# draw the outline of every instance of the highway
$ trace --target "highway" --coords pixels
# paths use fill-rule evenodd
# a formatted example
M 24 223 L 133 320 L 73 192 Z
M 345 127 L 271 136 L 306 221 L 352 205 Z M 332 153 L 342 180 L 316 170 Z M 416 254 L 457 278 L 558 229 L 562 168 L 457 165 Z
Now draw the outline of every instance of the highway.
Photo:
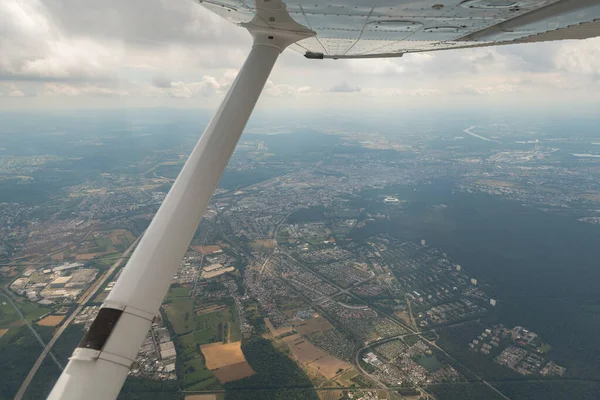
M 355 357 L 355 365 L 359 368 L 361 372 L 377 382 L 382 384 L 366 372 L 361 366 L 359 360 L 359 356 L 364 350 L 393 340 L 400 339 L 406 336 L 417 335 L 422 340 L 449 358 L 453 363 L 453 365 L 459 365 L 464 369 L 471 373 L 474 376 L 482 383 L 498 394 L 500 396 L 506 400 L 511 400 L 509 398 L 472 370 L 457 360 L 440 347 L 433 341 L 428 340 L 421 335 L 427 331 L 419 331 L 414 333 L 409 333 L 386 338 L 371 342 L 356 352 Z M 432 396 L 423 390 L 423 388 L 419 387 L 420 390 L 424 391 L 427 395 Z
M 483 136 L 477 134 L 471 131 L 477 126 L 472 126 L 462 131 L 472 136 L 480 139 L 486 141 L 498 143 L 502 143 L 500 141 L 492 139 L 487 138 Z
M 102 277 L 93 284 L 92 289 L 87 291 L 78 302 L 78 306 L 76 308 L 57 331 L 48 343 L 32 367 L 13 400 L 21 400 L 26 392 L 28 387 L 45 358 L 50 352 L 51 349 L 58 339 L 73 320 L 80 312 L 85 305 L 96 293 L 104 284 L 114 272 L 123 262 L 123 261 L 135 247 L 137 245 L 143 234 L 143 232 L 126 250 L 118 260 L 112 265 L 110 269 L 106 271 Z
M 362 369 L 358 360 L 358 356 L 363 349 L 391 340 L 412 334 L 416 334 L 423 340 L 433 347 L 444 354 L 455 363 L 460 365 L 471 373 L 480 381 L 506 400 L 511 400 L 480 376 L 450 355 L 433 341 L 430 341 L 420 335 L 425 331 L 420 331 L 400 321 L 377 308 L 370 302 L 357 296 L 353 293 L 345 290 L 329 279 L 318 272 L 306 266 L 301 262 L 297 260 L 290 254 L 284 251 L 280 252 L 285 255 L 300 266 L 316 274 L 322 279 L 338 289 L 340 292 L 344 292 L 357 299 L 364 302 L 373 309 L 388 317 L 408 330 L 409 330 L 409 333 L 383 339 L 370 343 L 357 352 L 356 355 L 355 365 L 359 368 L 362 373 L 381 385 L 386 386 Z M 425 394 L 432 396 L 421 388 Z M 340 293 L 337 293 L 331 297 L 338 295 Z
M 355 358 L 354 363 L 361 373 L 368 377 L 380 387 L 383 389 L 389 389 L 393 386 L 388 386 L 375 378 L 364 370 L 361 366 L 359 360 L 359 356 L 362 351 L 372 346 L 410 335 L 416 335 L 433 347 L 445 355 L 455 363 L 460 365 L 476 377 L 477 379 L 506 400 L 510 400 L 509 398 L 493 386 L 487 381 L 450 355 L 433 341 L 428 340 L 421 335 L 426 331 L 421 331 L 415 326 L 411 326 L 389 315 L 373 305 L 371 302 L 361 298 L 350 291 L 341 287 L 330 279 L 317 271 L 305 265 L 283 249 L 279 248 L 280 254 L 285 256 L 302 268 L 307 270 L 315 274 L 338 290 L 338 292 L 328 297 L 335 297 L 341 293 L 345 293 L 359 300 L 364 302 L 373 309 L 386 316 L 410 332 L 396 336 L 387 338 L 372 342 L 365 346 L 355 353 Z M 303 297 L 309 304 L 314 305 L 314 302 L 309 299 L 302 293 L 297 291 L 284 280 L 281 281 Z M 422 393 L 432 398 L 436 398 L 421 387 L 417 387 Z M 235 244 L 236 243 L 225 235 L 222 229 L 220 230 L 225 240 Z M 264 269 L 272 253 L 267 258 L 261 267 L 261 274 Z M 255 258 L 251 255 L 247 255 L 251 259 Z

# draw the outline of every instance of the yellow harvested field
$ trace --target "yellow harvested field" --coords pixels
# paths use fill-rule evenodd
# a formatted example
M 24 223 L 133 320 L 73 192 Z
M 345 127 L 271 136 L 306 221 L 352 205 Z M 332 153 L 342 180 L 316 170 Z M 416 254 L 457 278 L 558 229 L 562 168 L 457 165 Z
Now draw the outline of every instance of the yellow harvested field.
M 294 323 L 294 327 L 300 334 L 307 335 L 311 333 L 325 331 L 334 328 L 325 318 L 319 316 L 319 317 L 309 319 L 309 320 L 299 322 L 298 324 Z
M 185 400 L 217 400 L 217 395 L 213 394 L 203 394 L 201 395 L 187 395 L 185 396 Z
M 484 184 L 490 186 L 507 188 L 505 187 L 514 187 L 515 185 L 516 184 L 506 181 L 497 180 L 481 179 L 483 180 L 478 180 L 477 183 Z
M 251 243 L 251 245 L 254 249 L 258 249 L 263 248 L 270 249 L 275 247 L 277 243 L 275 239 L 266 239 L 264 240 L 257 240 Z
M 292 352 L 298 361 L 303 364 L 308 364 L 316 360 L 324 357 L 328 355 L 327 353 L 320 349 L 315 346 L 309 342 L 302 339 L 300 339 L 292 343 L 288 343 Z
M 395 316 L 403 321 L 407 324 L 413 326 L 413 322 L 411 321 L 410 316 L 407 311 L 397 311 L 393 313 Z
M 343 398 L 344 392 L 340 390 L 323 390 L 321 391 L 317 391 L 320 400 L 338 400 Z
M 0 336 L 1 338 L 4 334 L 8 332 L 8 329 L 0 329 Z
M 76 256 L 76 260 L 89 260 L 101 255 L 106 254 L 104 253 L 82 253 L 84 254 L 79 254 Z
M 206 245 L 204 246 L 192 246 L 193 249 L 200 253 L 205 255 L 215 253 L 221 251 L 221 247 L 217 245 Z
M 305 340 L 300 335 L 296 334 L 283 338 L 283 342 L 287 343 L 294 356 L 299 362 L 312 370 L 321 374 L 327 379 L 332 379 L 338 375 L 352 369 L 352 365 L 333 356 L 315 346 L 311 343 Z
M 300 338 L 300 335 L 296 334 L 282 338 L 282 339 L 284 342 L 289 344 L 292 343 Z
M 197 314 L 195 315 L 200 315 L 212 313 L 218 311 L 224 310 L 228 306 L 224 305 L 211 305 L 206 307 L 196 309 L 193 311 Z
M 206 360 L 206 367 L 210 370 L 215 370 L 227 366 L 244 362 L 247 362 L 241 348 L 241 342 L 237 342 L 225 344 L 219 342 L 215 343 L 207 344 L 199 346 Z
M 313 368 L 324 376 L 328 379 L 333 379 L 338 373 L 341 373 L 353 367 L 352 365 L 337 358 L 330 355 L 328 355 L 309 364 L 309 367 Z
M 65 317 L 64 315 L 50 315 L 37 322 L 38 325 L 45 326 L 49 326 L 51 327 L 59 325 Z
M 129 231 L 125 229 L 116 229 L 112 231 L 111 232 L 109 236 L 112 244 L 114 245 L 118 245 L 122 243 L 124 239 L 130 243 L 134 241 L 135 241 L 135 236 Z
M 256 373 L 248 363 L 245 361 L 240 363 L 229 365 L 213 371 L 213 375 L 222 383 L 234 381 L 250 376 L 254 375 Z

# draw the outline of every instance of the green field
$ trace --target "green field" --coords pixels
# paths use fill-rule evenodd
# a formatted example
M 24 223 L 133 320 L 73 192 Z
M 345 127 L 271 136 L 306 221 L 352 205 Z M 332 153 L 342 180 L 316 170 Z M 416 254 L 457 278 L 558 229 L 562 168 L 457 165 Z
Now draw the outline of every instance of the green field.
M 430 356 L 423 355 L 416 360 L 418 363 L 430 372 L 434 372 L 444 367 L 445 365 L 438 360 L 434 355 Z
M 183 366 L 184 374 L 185 372 L 183 383 L 184 387 L 186 387 L 197 383 L 213 377 L 212 373 L 206 368 L 204 360 L 202 356 L 198 356 L 197 358 L 192 359 L 185 362 Z
M 303 301 L 303 300 L 299 298 L 295 299 L 291 299 L 278 297 L 276 301 L 277 308 L 283 312 L 288 310 L 292 310 L 296 311 L 300 309 L 307 308 L 308 304 Z
M 107 237 L 101 237 L 96 239 L 96 246 L 101 248 L 105 248 L 106 250 L 104 251 L 110 251 L 115 247 L 113 247 L 111 239 Z
M 165 311 L 175 331 L 179 335 L 181 335 L 191 331 L 194 329 L 193 301 L 189 299 L 177 299 L 164 306 Z
M 43 307 L 36 304 L 27 302 L 28 303 L 23 303 L 18 305 L 21 311 L 24 315 L 26 319 L 30 321 L 34 321 L 41 317 L 41 316 L 46 314 L 52 311 L 52 309 Z
M 0 350 L 13 339 L 13 337 L 19 333 L 20 331 L 20 325 L 16 325 L 9 328 L 2 328 L 4 329 L 8 329 L 8 331 L 1 336 L 0 339 Z
M 241 333 L 237 314 L 231 309 L 232 307 L 223 310 L 201 315 L 195 317 L 196 336 L 198 341 L 202 343 L 207 343 L 224 340 L 226 337 L 228 329 L 230 332 L 230 342 L 241 340 Z M 229 329 L 227 326 L 228 323 L 232 325 Z
M 199 382 L 192 384 L 194 385 L 186 386 L 185 389 L 187 391 L 201 390 L 210 389 L 217 389 L 221 388 L 220 384 L 217 379 L 218 378 L 212 377 L 211 378 L 203 380 Z
M 196 343 L 203 344 L 211 343 L 211 342 L 215 341 L 215 335 L 213 329 L 210 327 L 199 330 L 196 330 L 193 334 Z
M 222 341 L 227 338 L 227 333 L 230 332 L 230 341 L 240 341 L 242 337 L 238 318 L 232 303 L 224 309 L 205 314 L 197 315 L 194 311 L 193 300 L 188 298 L 176 297 L 163 306 L 168 319 L 177 335 L 176 340 L 178 344 L 178 362 L 182 364 L 183 378 L 183 385 L 186 390 L 201 390 L 209 388 L 220 388 L 220 384 L 210 371 L 206 369 L 205 362 L 199 348 L 199 345 Z M 175 295 L 189 294 L 189 289 L 182 287 L 172 287 L 169 292 Z
M 195 335 L 195 333 L 189 333 L 185 335 L 179 336 L 179 340 L 183 349 L 183 354 L 177 354 L 180 355 L 186 360 L 194 358 L 197 354 Z
M 94 266 L 102 269 L 111 266 L 121 257 L 121 253 L 117 251 L 118 252 L 109 253 L 104 255 L 100 257 L 95 260 Z
M 409 335 L 404 337 L 403 338 L 404 342 L 409 346 L 411 346 L 418 342 L 420 340 L 419 336 L 415 335 Z
M 242 339 L 242 335 L 241 330 L 240 323 L 237 312 L 235 311 L 234 307 L 232 307 L 231 314 L 231 320 L 230 325 L 231 323 L 229 341 L 232 342 L 241 341 Z
M 0 299 L 0 329 L 7 328 L 11 326 L 17 326 L 22 324 L 20 316 L 11 304 L 2 296 Z M 49 313 L 51 309 L 40 306 L 34 303 L 16 303 L 25 317 L 29 321 L 35 321 L 43 315 Z
M 5 304 L 0 303 L 0 329 L 9 327 L 8 326 L 12 323 L 21 319 L 17 312 L 11 304 L 5 301 L 6 300 L 2 297 L 0 301 L 7 303 Z
M 539 352 L 543 354 L 545 354 L 549 352 L 552 348 L 552 346 L 546 343 L 543 343 L 538 349 Z
M 169 298 L 175 298 L 188 297 L 190 296 L 190 292 L 189 288 L 180 286 L 171 286 L 168 293 L 166 297 Z

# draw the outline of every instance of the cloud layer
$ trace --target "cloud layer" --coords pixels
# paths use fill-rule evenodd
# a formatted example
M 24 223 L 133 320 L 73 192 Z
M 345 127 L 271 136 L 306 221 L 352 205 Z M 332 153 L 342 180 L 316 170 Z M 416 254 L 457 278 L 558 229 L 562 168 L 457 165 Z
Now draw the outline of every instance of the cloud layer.
M 250 36 L 241 28 L 233 26 L 191 1 L 145 0 L 107 1 L 75 0 L 0 0 L 0 100 L 4 106 L 25 107 L 32 103 L 40 107 L 62 105 L 56 100 L 78 98 L 78 104 L 103 105 L 96 99 L 114 97 L 128 105 L 207 106 L 214 107 L 230 86 L 250 47 Z M 401 58 L 376 60 L 309 60 L 289 50 L 283 53 L 265 89 L 262 104 L 296 107 L 327 106 L 351 107 L 361 98 L 365 105 L 441 101 L 468 101 L 474 97 L 525 100 L 546 97 L 548 93 L 563 93 L 559 98 L 600 100 L 600 38 L 582 41 L 559 42 L 405 55 Z

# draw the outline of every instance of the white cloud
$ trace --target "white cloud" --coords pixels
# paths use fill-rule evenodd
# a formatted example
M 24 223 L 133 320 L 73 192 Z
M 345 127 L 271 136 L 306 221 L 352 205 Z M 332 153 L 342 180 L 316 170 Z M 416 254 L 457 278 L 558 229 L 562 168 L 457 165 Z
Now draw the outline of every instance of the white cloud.
M 346 61 L 350 68 L 350 72 L 359 75 L 377 75 L 381 76 L 400 75 L 406 71 L 406 67 L 401 63 L 401 59 L 379 59 L 381 60 L 370 59 L 364 60 L 356 59 Z
M 168 91 L 169 95 L 176 98 L 189 98 L 200 95 L 205 96 L 209 96 L 216 93 L 221 87 L 221 86 L 215 77 L 209 76 L 204 76 L 201 81 L 188 83 L 182 82 L 171 82 L 172 87 Z
M 518 89 L 516 86 L 508 84 L 500 84 L 502 85 L 490 86 L 477 86 L 469 85 L 461 86 L 456 93 L 461 93 L 477 95 L 488 95 L 493 94 L 514 92 Z
M 267 80 L 263 93 L 269 97 L 293 97 L 310 95 L 316 93 L 312 87 L 308 86 L 296 87 L 291 85 L 285 84 L 276 84 L 271 80 Z
M 439 95 L 443 93 L 442 91 L 435 89 L 429 89 L 419 88 L 410 91 L 409 94 L 413 96 L 432 96 Z
M 600 39 L 596 39 L 583 41 L 574 41 L 562 44 L 559 48 L 554 57 L 554 64 L 558 70 L 564 71 L 577 74 L 586 75 L 592 78 L 597 79 L 600 75 Z
M 25 95 L 24 102 L 36 96 L 53 98 L 49 105 L 60 104 L 56 97 L 81 98 L 116 96 L 129 99 L 128 104 L 144 103 L 148 98 L 166 105 L 189 104 L 214 107 L 231 85 L 250 48 L 250 37 L 244 29 L 232 25 L 192 1 L 152 0 L 44 0 L 0 0 L 0 81 L 12 84 L 0 88 L 3 97 Z M 408 99 L 430 101 L 437 99 L 472 99 L 474 95 L 487 97 L 520 94 L 544 96 L 548 91 L 569 92 L 568 97 L 580 93 L 600 97 L 600 38 L 587 40 L 409 54 L 399 58 L 359 60 L 310 60 L 289 51 L 284 52 L 265 87 L 263 94 L 277 104 L 308 107 L 336 102 L 353 106 L 360 98 L 371 101 L 382 98 L 381 104 L 392 106 Z
M 48 82 L 43 85 L 43 90 L 39 95 L 48 97 L 59 96 L 64 96 L 71 97 L 88 95 L 89 96 L 127 96 L 129 92 L 122 89 L 105 87 L 97 85 L 87 84 L 79 85 L 68 83 Z
M 349 93 L 360 92 L 362 88 L 358 87 L 349 85 L 346 81 L 341 83 L 337 84 L 328 89 L 329 92 L 338 93 Z

